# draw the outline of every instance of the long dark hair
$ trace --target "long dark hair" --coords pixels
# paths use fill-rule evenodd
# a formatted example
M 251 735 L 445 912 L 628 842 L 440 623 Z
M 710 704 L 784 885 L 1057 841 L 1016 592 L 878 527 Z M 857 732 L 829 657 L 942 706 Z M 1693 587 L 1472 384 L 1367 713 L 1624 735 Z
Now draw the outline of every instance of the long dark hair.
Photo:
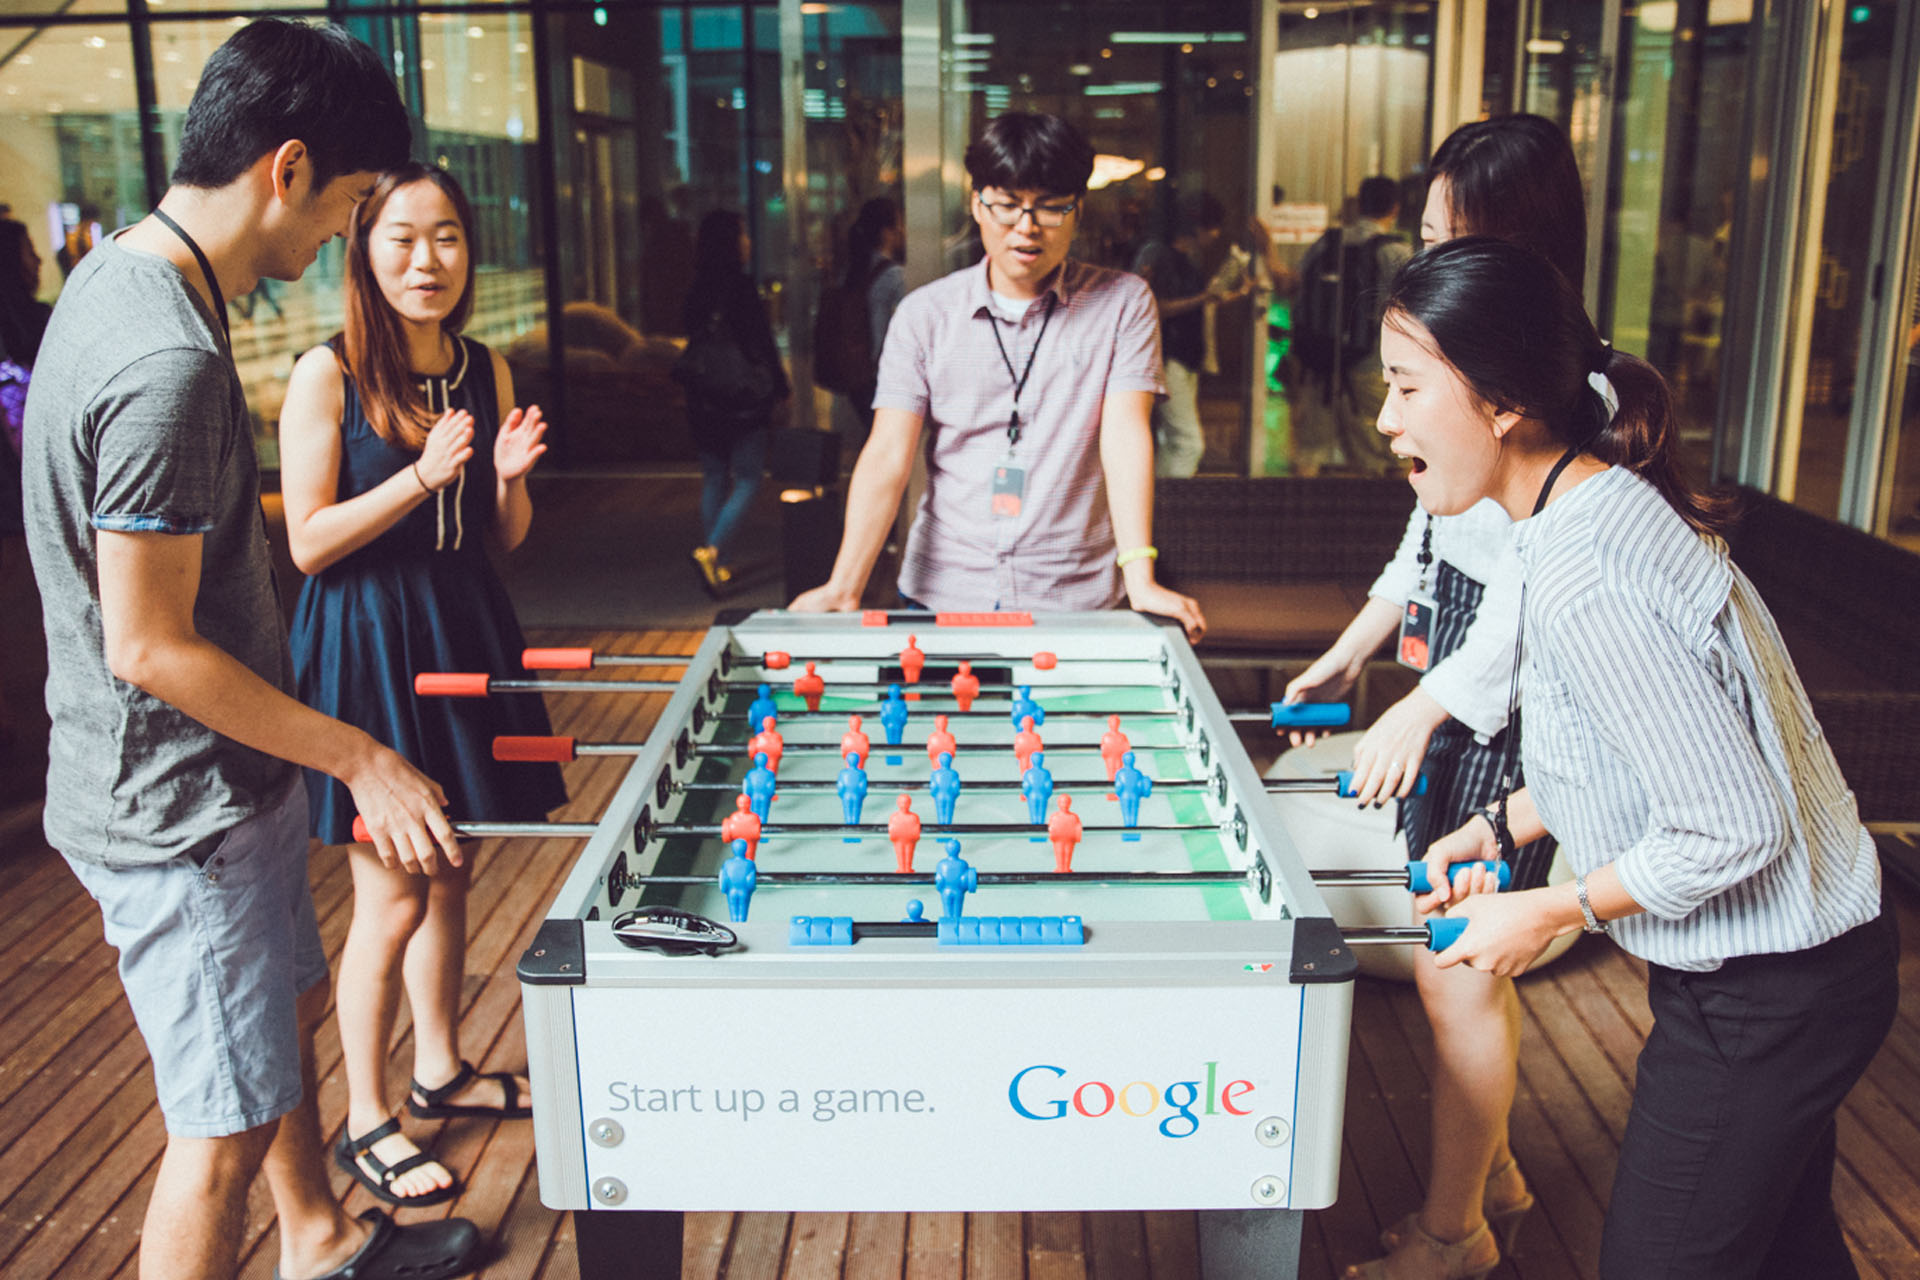
M 1682 471 L 1669 391 L 1659 373 L 1642 360 L 1609 347 L 1596 334 L 1574 285 L 1531 250 L 1503 239 L 1475 235 L 1448 241 L 1417 254 L 1397 275 L 1386 302 L 1386 324 L 1409 318 L 1426 330 L 1441 355 L 1496 412 L 1514 411 L 1544 423 L 1555 439 L 1611 465 L 1627 467 L 1652 484 L 1686 522 L 1702 532 L 1719 533 L 1732 517 L 1727 500 L 1692 489 Z M 1611 418 L 1604 399 L 1587 379 L 1594 372 L 1604 373 L 1615 389 L 1620 408 Z
M 1434 152 L 1429 165 L 1428 179 L 1447 178 L 1449 221 L 1463 234 L 1491 236 L 1521 244 L 1551 262 L 1578 292 L 1585 277 L 1587 218 L 1581 179 L 1570 143 L 1558 125 L 1538 115 L 1520 113 L 1467 123 L 1451 133 Z
M 740 240 L 745 228 L 743 216 L 731 210 L 716 209 L 703 216 L 696 233 L 693 276 L 696 288 L 709 288 L 745 273 L 741 260 Z
M 873 256 L 877 252 L 882 233 L 899 225 L 900 213 L 898 206 L 891 199 L 876 196 L 862 204 L 846 235 L 843 280 L 847 289 L 855 289 L 864 284 L 870 274 Z
M 419 181 L 431 181 L 447 195 L 458 219 L 467 248 L 467 271 L 459 300 L 441 325 L 448 335 L 459 333 L 473 308 L 475 264 L 478 256 L 470 205 L 457 180 L 437 166 L 411 162 L 382 174 L 369 197 L 357 206 L 349 221 L 344 316 L 341 345 L 347 367 L 354 377 L 367 421 L 384 441 L 422 448 L 432 424 L 426 402 L 416 380 L 400 320 L 385 298 L 370 266 L 368 240 L 386 202 L 396 190 Z

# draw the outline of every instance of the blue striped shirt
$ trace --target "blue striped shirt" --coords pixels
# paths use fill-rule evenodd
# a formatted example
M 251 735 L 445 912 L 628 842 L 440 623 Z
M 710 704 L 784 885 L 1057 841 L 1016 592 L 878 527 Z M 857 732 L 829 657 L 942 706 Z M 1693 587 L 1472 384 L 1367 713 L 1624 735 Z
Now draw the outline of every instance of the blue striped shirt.
M 1647 911 L 1611 924 L 1619 945 L 1646 960 L 1677 969 L 1712 970 L 1728 957 L 1800 951 L 1874 918 L 1881 907 L 1876 853 L 1769 612 L 1719 540 L 1692 531 L 1649 484 L 1621 467 L 1577 485 L 1538 516 L 1514 525 L 1515 548 L 1526 575 L 1522 763 L 1541 818 L 1581 873 L 1613 862 L 1627 892 Z

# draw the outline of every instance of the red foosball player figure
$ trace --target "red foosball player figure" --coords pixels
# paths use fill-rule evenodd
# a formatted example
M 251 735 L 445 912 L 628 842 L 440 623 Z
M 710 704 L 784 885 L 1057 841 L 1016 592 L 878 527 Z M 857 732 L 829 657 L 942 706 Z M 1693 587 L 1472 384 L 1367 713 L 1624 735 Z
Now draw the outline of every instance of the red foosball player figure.
M 729 844 L 736 840 L 745 841 L 745 857 L 755 859 L 762 826 L 760 818 L 752 811 L 750 798 L 743 793 L 736 798 L 736 811 L 726 816 L 720 825 L 721 840 Z
M 888 819 L 888 834 L 896 853 L 897 871 L 903 874 L 912 873 L 915 849 L 922 830 L 922 820 L 912 811 L 910 795 L 902 794 L 896 800 L 896 810 Z
M 1100 752 L 1109 782 L 1113 779 L 1122 762 L 1122 757 L 1131 747 L 1129 738 L 1120 729 L 1120 716 L 1111 714 L 1108 718 L 1108 729 L 1100 741 Z
M 1056 812 L 1050 816 L 1047 825 L 1048 832 L 1055 854 L 1055 872 L 1060 873 L 1070 872 L 1072 859 L 1077 843 L 1081 840 L 1083 832 L 1082 820 L 1072 812 L 1072 800 L 1070 795 L 1058 796 Z
M 777 774 L 784 745 L 783 737 L 776 730 L 776 717 L 768 716 L 763 718 L 760 731 L 751 739 L 748 749 L 748 757 L 763 753 L 767 756 L 767 767 Z
M 956 737 L 948 730 L 948 718 L 945 714 L 935 715 L 934 728 L 927 741 L 928 757 L 931 762 L 937 766 L 940 754 L 945 753 L 958 757 Z
M 851 754 L 858 756 L 858 766 L 864 770 L 870 748 L 870 739 L 862 730 L 862 717 L 858 715 L 850 715 L 848 722 L 848 729 L 841 739 L 839 752 L 842 759 Z
M 803 674 L 795 678 L 792 691 L 803 698 L 808 710 L 814 712 L 818 712 L 825 682 L 817 673 L 815 662 L 808 662 Z
M 1031 766 L 1031 757 L 1044 749 L 1040 734 L 1036 731 L 1033 717 L 1029 716 L 1022 719 L 1022 727 L 1014 738 L 1014 749 L 1020 770 L 1024 774 Z
M 972 701 L 978 696 L 980 689 L 980 680 L 972 674 L 971 661 L 959 661 L 957 672 L 951 682 L 951 688 L 962 712 L 970 710 Z
M 907 645 L 899 655 L 899 661 L 905 682 L 910 684 L 919 682 L 925 664 L 927 655 L 917 647 L 915 636 L 909 635 Z

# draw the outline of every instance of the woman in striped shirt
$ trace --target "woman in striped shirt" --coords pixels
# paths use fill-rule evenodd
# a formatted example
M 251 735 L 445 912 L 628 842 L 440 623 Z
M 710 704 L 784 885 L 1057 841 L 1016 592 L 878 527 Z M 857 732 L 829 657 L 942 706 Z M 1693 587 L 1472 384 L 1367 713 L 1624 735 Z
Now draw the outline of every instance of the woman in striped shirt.
M 1491 496 L 1510 513 L 1523 574 L 1524 790 L 1431 846 L 1427 859 L 1445 886 L 1444 867 L 1552 832 L 1578 873 L 1573 884 L 1491 896 L 1484 872 L 1422 899 L 1423 910 L 1448 906 L 1471 924 L 1439 961 L 1506 975 L 1522 971 L 1557 935 L 1603 931 L 1647 962 L 1654 1025 L 1643 1052 L 1602 1243 L 1601 1275 L 1622 1280 L 1672 1276 L 1849 1276 L 1855 1274 L 1830 1203 L 1836 1109 L 1883 1039 L 1895 1009 L 1897 941 L 1881 900 L 1877 857 L 1769 613 L 1717 534 L 1727 512 L 1681 477 L 1667 389 L 1652 368 L 1601 343 L 1573 289 L 1524 248 L 1471 236 L 1422 253 L 1396 279 L 1381 336 L 1390 396 L 1380 421 L 1426 510 L 1451 514 Z

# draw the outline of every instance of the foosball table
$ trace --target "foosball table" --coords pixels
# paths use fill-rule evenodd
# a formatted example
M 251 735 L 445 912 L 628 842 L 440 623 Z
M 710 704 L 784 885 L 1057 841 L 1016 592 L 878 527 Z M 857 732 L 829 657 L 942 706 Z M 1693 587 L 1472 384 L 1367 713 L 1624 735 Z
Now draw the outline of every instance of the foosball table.
M 678 1276 L 684 1211 L 1199 1210 L 1201 1267 L 1211 1280 L 1295 1275 L 1302 1213 L 1335 1199 L 1356 942 L 1429 937 L 1414 929 L 1343 937 L 1268 803 L 1268 792 L 1180 631 L 1132 614 L 808 614 L 723 614 L 672 685 L 670 702 L 644 744 L 500 739 L 502 758 L 565 759 L 591 751 L 632 753 L 632 764 L 601 820 L 569 831 L 585 843 L 520 969 L 542 1201 L 575 1212 L 582 1276 Z M 529 666 L 616 662 L 622 659 L 529 652 Z M 520 688 L 621 687 L 543 680 Z M 1344 880 L 1384 883 L 1388 873 L 1359 871 Z M 465 834 L 528 834 L 498 823 Z

